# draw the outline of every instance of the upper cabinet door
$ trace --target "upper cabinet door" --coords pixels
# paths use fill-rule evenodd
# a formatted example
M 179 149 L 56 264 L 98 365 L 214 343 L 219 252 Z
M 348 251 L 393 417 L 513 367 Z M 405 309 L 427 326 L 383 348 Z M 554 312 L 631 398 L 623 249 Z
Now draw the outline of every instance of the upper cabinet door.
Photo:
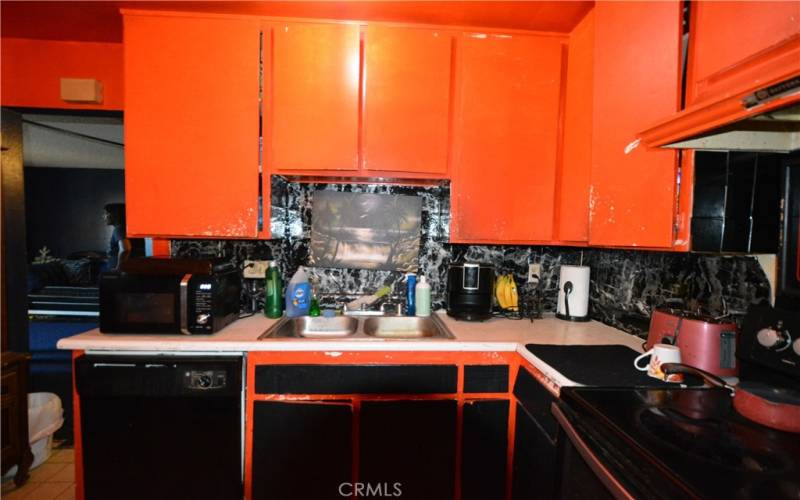
M 589 235 L 589 199 L 592 157 L 592 118 L 593 98 L 592 94 L 594 41 L 594 14 L 590 11 L 571 33 L 569 41 L 568 66 L 565 90 L 565 101 L 563 137 L 563 159 L 561 164 L 558 221 L 555 239 L 564 242 L 587 242 Z
M 454 129 L 456 146 L 452 175 L 452 212 L 451 239 L 455 242 L 519 243 L 550 241 L 553 237 L 553 223 L 557 144 L 562 64 L 562 39 L 558 37 L 472 33 L 459 38 L 456 122 Z
M 596 2 L 595 9 L 593 141 L 590 206 L 590 245 L 615 246 L 669 247 L 673 245 L 673 229 L 676 199 L 676 151 L 649 149 L 635 141 L 641 130 L 665 116 L 670 116 L 678 110 L 680 94 L 679 76 L 681 1 L 661 2 Z
M 687 105 L 707 98 L 722 97 L 740 90 L 765 86 L 783 78 L 787 78 L 800 67 L 800 2 L 794 1 L 691 2 L 689 73 L 687 89 Z
M 367 27 L 365 35 L 365 97 L 363 127 L 364 168 L 368 170 L 445 174 L 448 167 L 448 137 L 450 117 L 452 35 L 436 30 L 371 26 Z
M 259 27 L 257 22 L 240 18 L 198 18 L 169 15 L 144 15 L 126 14 L 124 22 L 125 116 L 127 228 L 130 235 L 194 236 L 199 237 L 253 237 L 257 236 L 259 165 Z
M 282 23 L 272 26 L 272 93 L 265 110 L 267 118 L 265 136 L 269 138 L 269 147 L 265 148 L 268 165 L 275 170 L 358 170 L 360 55 L 359 26 L 347 24 Z

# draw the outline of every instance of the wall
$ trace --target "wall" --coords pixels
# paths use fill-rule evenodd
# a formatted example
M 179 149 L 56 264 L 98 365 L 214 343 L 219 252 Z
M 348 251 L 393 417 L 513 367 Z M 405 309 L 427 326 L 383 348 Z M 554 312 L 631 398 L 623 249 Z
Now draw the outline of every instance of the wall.
M 272 219 L 273 236 L 283 238 L 264 241 L 206 240 L 173 240 L 172 251 L 174 255 L 195 257 L 218 256 L 241 262 L 246 259 L 276 259 L 286 280 L 299 266 L 307 263 L 312 191 L 319 189 L 416 195 L 423 197 L 420 271 L 431 279 L 434 306 L 444 307 L 446 267 L 452 262 L 468 260 L 495 264 L 498 273 L 514 273 L 518 284 L 526 283 L 528 262 L 540 262 L 542 266 L 541 292 L 544 311 L 554 311 L 558 285 L 558 271 L 561 264 L 583 263 L 592 267 L 591 298 L 591 314 L 593 318 L 632 333 L 646 332 L 652 307 L 664 304 L 684 304 L 690 307 L 702 306 L 715 315 L 744 313 L 749 304 L 768 299 L 770 292 L 768 280 L 754 257 L 558 247 L 455 245 L 447 243 L 449 236 L 449 187 L 445 185 L 427 188 L 372 185 L 323 184 L 297 184 L 273 176 Z M 310 273 L 321 291 L 345 295 L 374 291 L 384 285 L 393 286 L 396 292 L 402 294 L 402 272 L 310 268 Z M 530 293 L 532 287 L 522 286 L 520 291 Z
M 1 39 L 2 70 L 0 103 L 5 106 L 64 109 L 123 110 L 123 52 L 121 43 L 72 42 L 10 38 Z M 68 103 L 60 99 L 60 81 L 62 77 L 68 78 L 97 79 L 103 83 L 103 100 L 100 104 Z
M 55 257 L 66 257 L 72 252 L 94 250 L 105 253 L 112 227 L 106 225 L 103 219 L 103 206 L 107 203 L 124 201 L 124 171 L 117 170 L 32 167 L 26 167 L 25 178 L 28 254 L 30 262 L 45 244 Z

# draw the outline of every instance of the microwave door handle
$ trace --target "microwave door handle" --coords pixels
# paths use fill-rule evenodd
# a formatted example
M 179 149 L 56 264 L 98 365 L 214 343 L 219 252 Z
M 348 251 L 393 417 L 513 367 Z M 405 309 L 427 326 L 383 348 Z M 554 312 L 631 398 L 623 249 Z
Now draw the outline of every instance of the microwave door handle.
M 554 401 L 551 405 L 552 413 L 570 441 L 589 467 L 615 498 L 619 500 L 633 500 L 634 498 L 613 475 L 593 452 L 581 437 L 567 417 Z
M 188 329 L 188 290 L 189 282 L 192 277 L 192 274 L 185 274 L 182 279 L 180 285 L 179 302 L 180 316 L 180 332 L 186 335 L 190 335 L 191 333 Z

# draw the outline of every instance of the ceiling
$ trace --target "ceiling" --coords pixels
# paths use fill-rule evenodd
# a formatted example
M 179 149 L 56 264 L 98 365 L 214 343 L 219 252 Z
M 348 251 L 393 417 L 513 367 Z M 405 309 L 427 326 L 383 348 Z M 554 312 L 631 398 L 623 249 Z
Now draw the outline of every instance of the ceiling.
M 29 167 L 97 168 L 102 169 L 124 169 L 123 127 L 122 117 L 101 117 L 82 115 L 69 115 L 29 114 L 22 114 L 23 124 L 23 166 Z
M 560 32 L 569 32 L 593 6 L 594 1 L 407 1 L 385 2 L 363 1 L 344 2 L 328 1 L 267 1 L 261 2 L 223 1 L 210 2 L 150 1 L 84 1 L 70 2 L 48 1 L 1 1 L 0 6 L 0 28 L 4 37 L 81 41 L 122 42 L 122 25 L 119 9 L 124 8 L 193 11 L 261 15 L 265 16 L 398 22 L 468 26 Z

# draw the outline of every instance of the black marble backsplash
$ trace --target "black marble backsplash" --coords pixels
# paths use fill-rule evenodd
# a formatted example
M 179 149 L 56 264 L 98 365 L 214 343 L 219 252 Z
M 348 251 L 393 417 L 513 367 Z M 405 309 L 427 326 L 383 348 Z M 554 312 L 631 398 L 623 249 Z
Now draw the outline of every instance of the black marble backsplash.
M 427 276 L 431 284 L 434 308 L 445 307 L 446 270 L 450 263 L 466 260 L 494 264 L 498 273 L 513 273 L 523 293 L 530 292 L 532 285 L 525 285 L 529 262 L 541 263 L 540 291 L 544 311 L 555 311 L 560 264 L 582 264 L 591 266 L 590 311 L 592 318 L 634 334 L 645 334 L 653 307 L 669 304 L 693 308 L 701 307 L 712 315 L 730 314 L 735 317 L 742 316 L 749 304 L 769 299 L 770 285 L 755 257 L 648 251 L 541 246 L 463 245 L 449 243 L 449 186 L 417 187 L 389 185 L 320 184 L 288 182 L 279 177 L 273 177 L 271 230 L 276 239 L 257 241 L 235 240 L 173 240 L 172 255 L 186 257 L 223 257 L 242 264 L 244 260 L 277 260 L 285 281 L 302 265 L 307 265 L 311 222 L 311 199 L 315 190 L 325 190 L 414 195 L 422 197 L 422 229 L 418 272 Z M 370 293 L 385 285 L 393 287 L 400 296 L 404 292 L 403 273 L 390 271 L 321 268 L 307 267 L 311 278 L 320 292 L 343 295 Z M 264 285 L 258 280 L 249 284 L 257 291 Z M 253 302 L 243 298 L 246 308 Z

